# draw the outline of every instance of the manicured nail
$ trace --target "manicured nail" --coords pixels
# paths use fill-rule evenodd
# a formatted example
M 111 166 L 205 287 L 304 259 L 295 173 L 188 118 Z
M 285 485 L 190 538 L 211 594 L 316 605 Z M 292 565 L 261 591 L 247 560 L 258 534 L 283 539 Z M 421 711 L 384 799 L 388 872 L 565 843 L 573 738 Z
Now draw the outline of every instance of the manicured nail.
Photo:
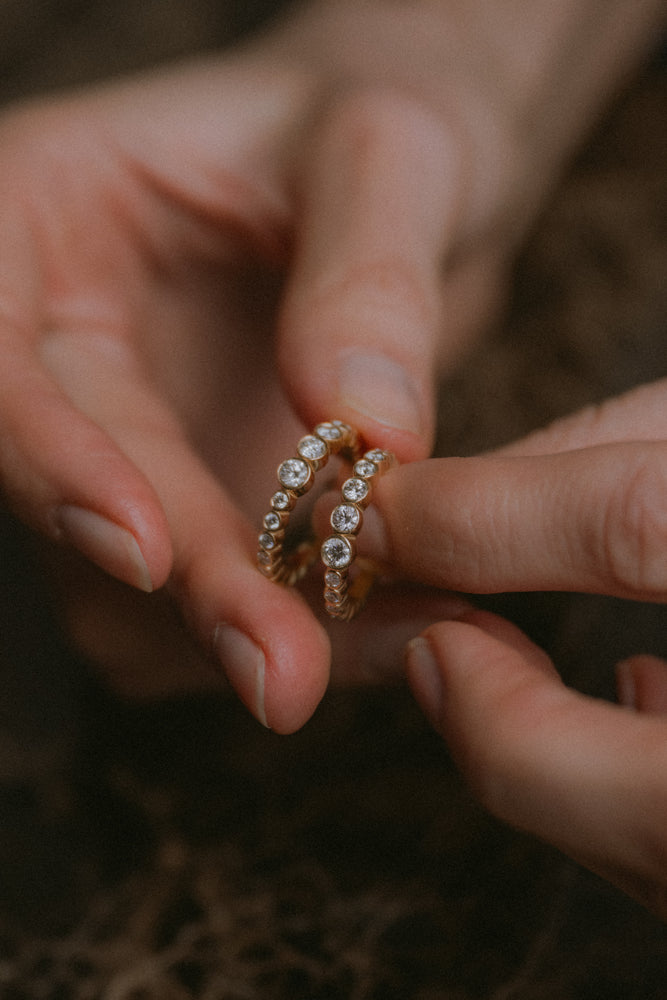
M 339 389 L 342 402 L 360 413 L 390 427 L 420 435 L 423 429 L 420 400 L 417 390 L 408 376 L 404 368 L 386 356 L 363 353 L 353 353 L 346 356 L 343 360 L 339 375 Z
M 406 661 L 408 677 L 413 693 L 422 710 L 434 727 L 438 729 L 442 718 L 444 689 L 440 670 L 429 643 L 424 637 L 417 637 L 409 642 L 406 648 Z
M 62 537 L 87 558 L 98 566 L 118 579 L 148 593 L 152 592 L 153 585 L 148 567 L 136 539 L 129 531 L 98 514 L 84 508 L 70 505 L 60 508 L 57 518 L 57 523 Z
M 268 728 L 265 710 L 265 654 L 246 634 L 231 626 L 223 623 L 217 626 L 214 638 L 214 645 L 224 673 L 240 698 L 248 709 L 264 726 Z
M 620 661 L 616 666 L 616 683 L 618 700 L 621 705 L 630 709 L 637 709 L 637 696 L 635 683 L 631 663 L 624 661 Z

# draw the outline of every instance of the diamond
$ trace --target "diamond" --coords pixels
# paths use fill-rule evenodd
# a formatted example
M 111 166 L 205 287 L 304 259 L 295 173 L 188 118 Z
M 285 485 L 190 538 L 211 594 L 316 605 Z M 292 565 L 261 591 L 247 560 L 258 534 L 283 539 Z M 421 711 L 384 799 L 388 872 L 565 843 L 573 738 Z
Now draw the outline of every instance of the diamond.
M 319 425 L 315 429 L 315 434 L 325 441 L 338 441 L 342 436 L 342 432 L 341 428 L 330 423 L 324 423 Z
M 390 454 L 382 449 L 374 449 L 364 454 L 364 459 L 374 463 L 378 463 L 387 460 Z
M 328 588 L 339 588 L 343 583 L 343 577 L 338 573 L 334 571 L 330 570 L 325 575 L 325 583 Z
M 272 562 L 271 557 L 268 552 L 263 550 L 258 552 L 257 557 L 258 563 L 263 566 L 270 566 Z
M 342 601 L 342 595 L 333 590 L 327 590 L 324 594 L 325 601 L 330 604 L 339 605 Z
M 368 478 L 374 475 L 379 471 L 377 465 L 373 462 L 366 459 L 362 459 L 354 465 L 354 471 L 355 475 L 364 478 Z
M 291 500 L 287 493 L 280 491 L 272 496 L 271 504 L 274 510 L 280 511 L 284 511 L 289 509 L 291 505 Z
M 283 486 L 289 489 L 298 489 L 304 486 L 307 482 L 310 476 L 310 469 L 306 462 L 301 459 L 289 459 L 281 464 L 278 471 L 278 479 Z
M 259 538 L 259 543 L 263 549 L 268 550 L 275 548 L 276 542 L 275 538 L 270 533 L 266 532 L 261 534 Z
M 320 438 L 314 435 L 308 435 L 301 439 L 298 445 L 297 450 L 301 457 L 313 461 L 319 461 L 327 456 L 328 450 L 326 443 Z
M 352 546 L 347 539 L 338 537 L 330 537 L 323 543 L 321 551 L 322 559 L 327 566 L 333 569 L 346 569 L 351 563 L 353 559 L 353 551 Z
M 368 496 L 370 489 L 369 484 L 364 480 L 360 478 L 350 478 L 343 483 L 342 492 L 343 497 L 348 501 L 355 503 L 361 502 Z
M 336 507 L 332 513 L 331 518 L 331 524 L 335 531 L 345 534 L 354 533 L 359 529 L 361 521 L 361 514 L 358 508 L 351 504 L 344 504 Z
M 267 531 L 273 532 L 279 530 L 281 526 L 281 518 L 274 511 L 265 516 L 263 523 Z

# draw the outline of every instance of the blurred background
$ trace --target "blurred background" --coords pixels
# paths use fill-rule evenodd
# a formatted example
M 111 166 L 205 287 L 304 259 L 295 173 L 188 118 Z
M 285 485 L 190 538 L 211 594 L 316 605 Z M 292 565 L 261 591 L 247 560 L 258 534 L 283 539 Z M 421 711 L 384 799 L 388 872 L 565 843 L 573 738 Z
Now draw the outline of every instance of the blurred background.
M 127 705 L 100 687 L 59 636 L 19 526 L 0 520 L 0 996 L 5 1000 L 283 1000 L 489 1000 L 633 999 L 667 997 L 667 931 L 640 908 L 551 850 L 494 822 L 473 803 L 446 754 L 404 690 L 332 692 L 306 729 L 287 739 L 262 731 L 235 701 L 198 696 L 151 705 Z M 482 350 L 441 391 L 439 452 L 465 454 L 500 443 L 571 410 L 667 372 L 666 74 L 659 58 L 622 95 L 560 185 L 518 262 L 509 309 Z M 0 101 L 11 100 L 226 46 L 274 12 L 278 2 L 185 0 L 0 0 Z M 492 602 L 550 650 L 572 684 L 591 693 L 610 694 L 614 660 L 637 650 L 667 655 L 664 609 L 596 597 L 518 594 Z

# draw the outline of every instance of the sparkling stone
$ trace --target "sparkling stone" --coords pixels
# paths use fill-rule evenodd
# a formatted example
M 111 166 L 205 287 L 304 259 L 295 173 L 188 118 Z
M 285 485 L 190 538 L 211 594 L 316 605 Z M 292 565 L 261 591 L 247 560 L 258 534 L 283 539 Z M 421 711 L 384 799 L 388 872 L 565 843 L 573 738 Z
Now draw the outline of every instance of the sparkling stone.
M 364 478 L 368 478 L 374 475 L 378 472 L 378 467 L 374 462 L 364 459 L 363 459 L 355 464 L 354 471 L 355 475 Z
M 365 480 L 358 478 L 350 478 L 343 483 L 342 494 L 345 499 L 351 502 L 356 503 L 363 501 L 368 496 L 369 490 L 369 485 Z
M 343 434 L 341 428 L 330 423 L 324 423 L 319 425 L 315 429 L 315 433 L 321 438 L 326 441 L 339 441 Z
M 353 533 L 359 529 L 361 518 L 360 511 L 354 505 L 348 504 L 336 506 L 331 515 L 331 524 L 335 531 L 345 534 Z
M 328 588 L 337 588 L 341 586 L 343 582 L 343 577 L 339 573 L 329 570 L 325 575 L 325 583 Z
M 315 435 L 309 435 L 301 439 L 297 449 L 300 456 L 313 461 L 317 461 L 322 459 L 329 453 L 325 442 Z
M 375 449 L 368 452 L 364 455 L 364 459 L 374 463 L 378 463 L 384 461 L 390 457 L 387 452 L 381 449 Z
M 270 556 L 268 552 L 263 550 L 257 553 L 257 559 L 259 564 L 265 566 L 270 566 L 272 561 Z
M 306 462 L 301 459 L 290 459 L 282 463 L 278 471 L 278 477 L 283 486 L 289 489 L 298 489 L 304 486 L 308 480 L 310 475 L 310 469 Z
M 284 511 L 290 509 L 290 498 L 286 493 L 279 491 L 272 497 L 271 504 L 275 511 Z
M 260 535 L 259 540 L 260 545 L 266 550 L 271 550 L 275 547 L 276 543 L 275 539 L 270 533 L 266 532 Z
M 351 564 L 353 557 L 353 552 L 352 547 L 347 539 L 336 537 L 330 537 L 323 543 L 321 553 L 324 564 L 333 569 L 345 569 Z
M 325 601 L 330 604 L 335 605 L 339 605 L 342 601 L 342 595 L 333 590 L 326 590 L 324 594 Z
M 281 520 L 278 514 L 271 512 L 264 517 L 264 526 L 268 531 L 273 532 L 279 530 L 281 526 Z

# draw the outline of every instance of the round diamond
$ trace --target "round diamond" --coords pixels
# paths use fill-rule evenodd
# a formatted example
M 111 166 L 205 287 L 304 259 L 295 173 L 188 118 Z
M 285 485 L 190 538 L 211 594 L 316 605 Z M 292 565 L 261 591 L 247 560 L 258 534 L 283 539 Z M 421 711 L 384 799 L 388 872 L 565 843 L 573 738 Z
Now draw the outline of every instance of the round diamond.
M 345 499 L 351 502 L 356 503 L 363 501 L 368 495 L 370 489 L 369 485 L 365 480 L 358 478 L 350 478 L 343 483 L 342 494 Z
M 332 513 L 331 518 L 331 524 L 335 531 L 345 534 L 354 533 L 360 528 L 361 516 L 359 509 L 355 506 L 350 504 L 344 504 L 336 507 Z
M 372 462 L 377 463 L 387 460 L 389 458 L 389 454 L 385 451 L 381 449 L 375 449 L 368 452 L 364 455 L 364 459 Z
M 323 543 L 321 553 L 324 564 L 333 569 L 345 569 L 350 565 L 353 559 L 353 550 L 349 541 L 344 538 L 334 537 L 330 537 Z
M 342 432 L 341 428 L 330 423 L 325 423 L 318 425 L 315 429 L 315 433 L 321 438 L 326 441 L 338 441 L 342 436 Z
M 283 486 L 289 489 L 298 489 L 304 486 L 308 480 L 310 475 L 310 469 L 306 462 L 301 459 L 289 459 L 281 464 L 278 471 L 278 476 L 279 480 Z
M 348 501 L 355 503 L 363 501 L 368 495 L 370 491 L 370 485 L 363 479 L 356 477 L 345 480 L 342 489 L 342 496 Z
M 339 605 L 342 601 L 342 595 L 333 590 L 327 590 L 324 594 L 325 601 L 330 604 L 335 605 Z
M 273 532 L 279 530 L 281 526 L 281 520 L 278 514 L 271 512 L 265 516 L 263 524 L 267 531 Z
M 323 440 L 314 435 L 308 435 L 299 442 L 297 450 L 301 457 L 314 461 L 318 461 L 324 458 L 328 453 L 327 446 Z
M 355 475 L 364 478 L 368 478 L 374 475 L 378 472 L 378 466 L 373 462 L 366 459 L 362 459 L 354 465 L 354 471 Z
M 257 557 L 258 563 L 263 566 L 270 566 L 272 561 L 271 556 L 267 552 L 262 550 L 258 552 Z
M 286 493 L 279 491 L 272 497 L 271 504 L 274 510 L 281 511 L 289 510 L 291 503 L 290 497 Z
M 325 583 L 328 588 L 337 588 L 341 586 L 343 582 L 343 577 L 338 573 L 334 571 L 330 570 L 325 575 Z
M 270 533 L 266 532 L 260 535 L 259 540 L 260 545 L 266 550 L 270 550 L 274 548 L 276 544 L 275 538 Z

